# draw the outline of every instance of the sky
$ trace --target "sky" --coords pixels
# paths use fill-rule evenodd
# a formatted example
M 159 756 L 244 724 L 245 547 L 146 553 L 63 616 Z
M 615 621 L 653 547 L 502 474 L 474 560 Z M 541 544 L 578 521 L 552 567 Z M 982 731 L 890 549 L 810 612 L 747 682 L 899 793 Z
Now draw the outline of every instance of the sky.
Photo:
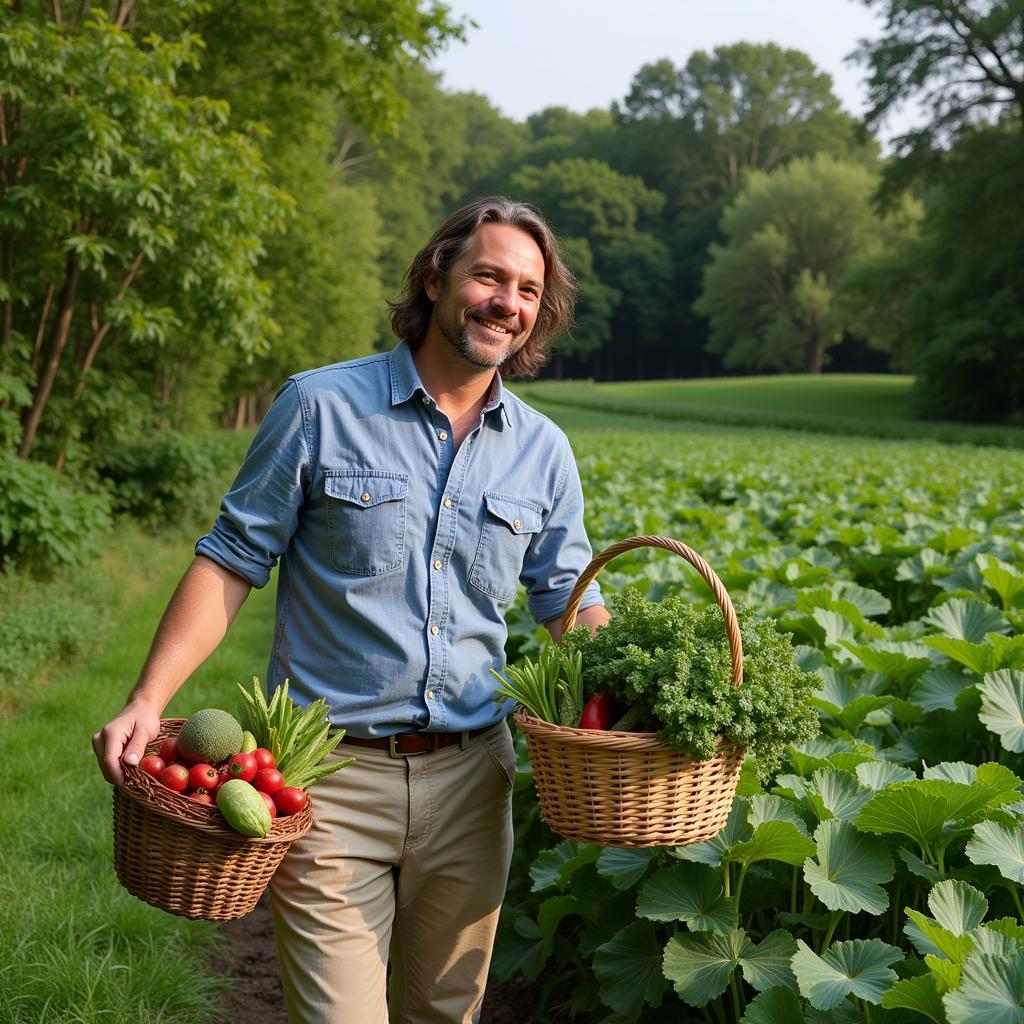
M 861 38 L 880 35 L 881 18 L 857 0 L 588 0 L 447 0 L 454 15 L 471 17 L 480 27 L 467 29 L 467 44 L 452 43 L 432 64 L 448 90 L 482 92 L 505 114 L 519 121 L 548 106 L 559 105 L 581 112 L 595 107 L 604 108 L 627 94 L 634 75 L 642 65 L 666 57 L 679 68 L 693 51 L 739 42 L 774 43 L 804 51 L 833 78 L 834 90 L 846 110 L 860 116 L 866 108 L 865 68 L 843 61 Z M 906 125 L 906 119 L 897 115 L 880 133 L 886 139 Z

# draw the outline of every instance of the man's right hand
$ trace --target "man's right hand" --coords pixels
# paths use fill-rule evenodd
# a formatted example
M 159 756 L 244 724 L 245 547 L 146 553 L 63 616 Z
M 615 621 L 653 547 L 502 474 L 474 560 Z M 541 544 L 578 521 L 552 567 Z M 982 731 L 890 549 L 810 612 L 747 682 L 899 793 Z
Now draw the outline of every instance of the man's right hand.
M 160 716 L 151 706 L 139 701 L 131 701 L 122 712 L 92 737 L 92 744 L 101 770 L 107 781 L 117 786 L 124 785 L 123 762 L 137 765 L 144 755 L 147 744 L 158 736 L 160 725 Z

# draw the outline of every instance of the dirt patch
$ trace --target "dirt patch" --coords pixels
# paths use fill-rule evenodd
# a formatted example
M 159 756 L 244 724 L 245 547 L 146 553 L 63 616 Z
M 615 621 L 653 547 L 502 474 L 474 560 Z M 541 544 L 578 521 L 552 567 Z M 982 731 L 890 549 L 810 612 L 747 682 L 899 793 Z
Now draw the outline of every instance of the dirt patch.
M 214 966 L 215 970 L 230 977 L 234 983 L 222 996 L 220 1020 L 227 1024 L 235 1024 L 255 1020 L 262 1024 L 289 1024 L 283 998 L 270 910 L 265 895 L 253 912 L 238 920 L 220 923 L 219 930 L 226 941 Z M 524 1024 L 533 1018 L 534 1003 L 530 991 L 515 979 L 503 983 L 492 977 L 489 981 L 481 1016 L 481 1024 Z

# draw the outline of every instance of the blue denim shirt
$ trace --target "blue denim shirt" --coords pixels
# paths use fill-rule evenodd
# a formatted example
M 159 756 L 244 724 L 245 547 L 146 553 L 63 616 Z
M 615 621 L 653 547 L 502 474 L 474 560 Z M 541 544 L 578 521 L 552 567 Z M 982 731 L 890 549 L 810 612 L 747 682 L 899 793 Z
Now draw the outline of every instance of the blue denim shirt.
M 583 526 L 583 498 L 577 469 L 566 437 L 555 425 L 503 388 L 497 375 L 479 422 L 455 450 L 452 424 L 421 385 L 409 348 L 401 342 L 391 352 L 298 374 L 285 383 L 260 427 L 210 533 L 199 540 L 196 550 L 261 588 L 280 557 L 275 627 L 267 679 L 271 691 L 288 677 L 291 696 L 302 705 L 323 696 L 333 708 L 332 719 L 355 736 L 374 737 L 415 730 L 456 732 L 495 724 L 512 708 L 492 703 L 495 682 L 488 669 L 504 667 L 505 610 L 522 580 L 532 616 L 540 623 L 560 616 L 591 551 Z M 581 607 L 602 603 L 596 584 L 591 584 Z

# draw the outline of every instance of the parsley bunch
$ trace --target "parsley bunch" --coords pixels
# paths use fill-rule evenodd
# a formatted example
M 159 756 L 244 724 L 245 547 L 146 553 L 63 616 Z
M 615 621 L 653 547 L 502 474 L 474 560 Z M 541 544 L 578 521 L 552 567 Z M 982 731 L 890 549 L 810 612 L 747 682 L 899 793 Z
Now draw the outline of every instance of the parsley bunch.
M 636 588 L 612 596 L 613 620 L 592 635 L 585 627 L 575 628 L 564 639 L 565 648 L 583 654 L 583 685 L 587 693 L 607 691 L 622 705 L 639 712 L 638 730 L 656 732 L 661 740 L 705 759 L 713 757 L 718 735 L 746 747 L 756 758 L 758 775 L 765 781 L 780 767 L 786 745 L 812 738 L 818 732 L 818 714 L 810 700 L 816 689 L 816 679 L 797 666 L 789 635 L 778 630 L 774 621 L 737 607 L 744 654 L 744 680 L 738 688 L 731 683 L 732 668 L 723 615 L 715 603 L 698 609 L 679 595 L 651 604 Z

